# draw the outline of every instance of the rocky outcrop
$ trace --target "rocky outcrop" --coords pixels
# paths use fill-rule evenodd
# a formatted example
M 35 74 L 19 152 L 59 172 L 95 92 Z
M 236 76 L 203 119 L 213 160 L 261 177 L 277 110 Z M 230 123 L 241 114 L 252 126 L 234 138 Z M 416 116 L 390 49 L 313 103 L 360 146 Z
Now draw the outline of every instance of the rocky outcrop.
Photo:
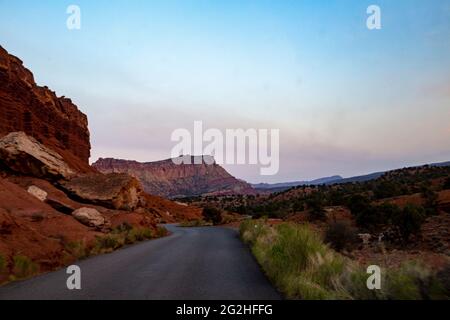
M 55 93 L 46 87 L 37 86 L 32 73 L 24 67 L 21 60 L 11 55 L 0 46 L 0 137 L 13 132 L 23 131 L 28 135 L 33 137 L 41 143 L 59 153 L 67 164 L 77 171 L 84 172 L 92 172 L 88 162 L 90 155 L 90 144 L 87 117 L 74 105 L 70 99 L 63 97 L 57 97 Z
M 53 179 L 68 178 L 76 174 L 64 161 L 62 157 L 57 153 L 40 143 L 35 139 L 22 132 L 13 132 L 0 139 L 0 158 L 2 165 L 17 173 L 39 177 Z
M 132 161 L 101 158 L 92 166 L 103 173 L 127 173 L 137 178 L 142 184 L 145 191 L 151 194 L 170 198 L 212 194 L 252 194 L 255 192 L 249 184 L 243 181 L 237 179 L 231 175 L 223 168 L 213 161 L 197 161 L 201 164 L 196 164 L 192 158 L 191 164 L 177 164 L 172 159 L 155 162 L 143 163 Z
M 132 211 L 138 208 L 142 203 L 143 190 L 138 180 L 127 174 L 90 174 L 77 177 L 61 183 L 62 187 L 74 198 L 84 202 L 104 206 L 112 209 Z

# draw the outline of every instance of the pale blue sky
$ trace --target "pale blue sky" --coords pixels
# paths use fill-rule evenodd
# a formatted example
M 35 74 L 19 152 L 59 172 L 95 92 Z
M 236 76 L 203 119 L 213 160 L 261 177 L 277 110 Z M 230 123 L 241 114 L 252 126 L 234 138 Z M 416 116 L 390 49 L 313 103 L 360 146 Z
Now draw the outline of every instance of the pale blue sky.
M 102 156 L 151 161 L 169 157 L 172 146 L 170 135 L 175 128 L 192 128 L 194 120 L 203 120 L 205 127 L 226 128 L 279 128 L 281 136 L 281 160 L 279 176 L 260 177 L 258 167 L 226 167 L 235 175 L 253 182 L 309 179 L 334 174 L 351 175 L 421 163 L 450 160 L 450 0 L 397 0 L 383 1 L 347 0 L 323 1 L 251 0 L 232 1 L 218 0 L 44 1 L 0 0 L 0 44 L 23 61 L 33 72 L 38 83 L 72 99 L 89 118 L 92 141 L 92 161 Z M 366 8 L 372 4 L 380 5 L 382 12 L 382 30 L 370 31 L 366 28 Z M 66 7 L 72 3 L 81 7 L 82 27 L 78 32 L 66 29 Z

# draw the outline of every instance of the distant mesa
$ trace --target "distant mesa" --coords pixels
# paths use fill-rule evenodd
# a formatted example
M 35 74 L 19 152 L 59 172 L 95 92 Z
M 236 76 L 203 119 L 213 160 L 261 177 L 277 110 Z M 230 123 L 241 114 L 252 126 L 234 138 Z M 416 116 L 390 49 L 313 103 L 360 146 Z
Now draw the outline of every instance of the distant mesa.
M 143 163 L 129 160 L 122 160 L 110 158 L 101 158 L 91 166 L 103 173 L 127 173 L 137 178 L 143 186 L 146 192 L 155 195 L 172 198 L 177 198 L 204 195 L 250 194 L 254 194 L 255 190 L 249 184 L 234 177 L 230 174 L 222 167 L 216 163 L 212 157 L 208 156 L 199 157 L 187 156 L 181 156 L 185 160 L 192 160 L 186 164 L 179 164 L 179 158 L 170 159 L 154 162 Z

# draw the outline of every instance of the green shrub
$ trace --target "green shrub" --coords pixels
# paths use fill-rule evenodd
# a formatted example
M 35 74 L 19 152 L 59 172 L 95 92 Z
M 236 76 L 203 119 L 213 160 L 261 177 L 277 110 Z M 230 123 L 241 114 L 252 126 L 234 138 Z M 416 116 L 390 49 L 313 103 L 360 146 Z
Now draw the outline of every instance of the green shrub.
M 122 247 L 125 243 L 125 240 L 123 236 L 116 234 L 109 234 L 104 236 L 98 237 L 96 237 L 96 239 L 94 247 L 92 251 L 93 254 L 98 254 L 111 252 Z
M 152 229 L 148 228 L 133 228 L 133 229 L 129 231 L 126 235 L 126 243 L 130 244 L 136 242 L 138 242 L 154 238 L 154 234 Z
M 314 221 L 315 220 L 322 220 L 326 219 L 326 213 L 324 209 L 324 200 L 322 194 L 318 192 L 315 192 L 313 196 L 309 199 L 306 201 L 309 211 L 310 219 Z
M 421 226 L 425 220 L 426 216 L 425 211 L 422 207 L 411 204 L 409 204 L 392 217 L 392 221 L 393 225 L 397 227 L 402 238 L 406 243 L 409 239 L 412 234 L 417 234 L 420 232 Z
M 83 259 L 89 256 L 89 254 L 85 241 L 73 241 L 75 242 L 71 242 L 66 245 L 66 250 L 67 250 L 77 259 Z
M 203 209 L 203 213 L 202 213 L 206 221 L 212 222 L 215 225 L 220 224 L 222 220 L 222 214 L 221 210 L 214 207 L 206 207 Z
M 425 212 L 427 216 L 430 216 L 438 214 L 438 199 L 439 197 L 437 193 L 430 188 L 428 187 L 424 187 L 422 191 L 422 197 L 424 200 L 424 206 Z
M 243 240 L 250 245 L 253 253 L 267 275 L 270 279 L 288 298 L 299 299 L 358 299 L 362 300 L 381 299 L 403 300 L 434 299 L 449 299 L 449 286 L 450 270 L 444 270 L 437 274 L 422 266 L 415 264 L 406 264 L 399 268 L 393 269 L 382 269 L 382 285 L 381 290 L 369 290 L 366 284 L 369 276 L 364 268 L 334 252 L 323 243 L 319 235 L 305 226 L 284 223 L 273 227 L 269 226 L 262 220 L 247 220 L 240 225 L 240 233 Z
M 207 222 L 201 219 L 197 220 L 187 221 L 185 221 L 180 224 L 180 227 L 197 227 L 210 226 L 214 225 L 210 222 Z
M 156 238 L 158 238 L 166 236 L 168 233 L 167 229 L 163 227 L 158 226 L 156 232 Z
M 114 227 L 113 233 L 121 234 L 122 233 L 126 233 L 132 230 L 133 230 L 133 226 L 126 222 L 123 223 L 115 228 Z
M 349 223 L 343 222 L 334 222 L 329 224 L 328 224 L 326 232 L 324 241 L 330 245 L 334 249 L 339 252 L 345 249 L 351 249 L 357 244 L 359 240 L 356 229 L 352 227 Z
M 338 288 L 339 279 L 345 267 L 343 258 L 336 255 L 322 242 L 318 234 L 314 233 L 308 227 L 284 223 L 273 227 L 266 226 L 264 221 L 246 221 L 241 224 L 240 232 L 243 240 L 251 245 L 253 253 L 269 277 L 281 291 L 291 298 L 310 299 L 330 299 L 345 296 L 345 292 Z
M 450 177 L 448 177 L 445 181 L 443 187 L 444 191 L 446 189 L 450 189 Z
M 26 278 L 31 276 L 35 274 L 39 271 L 39 266 L 35 263 L 29 258 L 25 256 L 21 255 L 17 255 L 13 257 L 13 271 L 14 275 L 18 278 Z

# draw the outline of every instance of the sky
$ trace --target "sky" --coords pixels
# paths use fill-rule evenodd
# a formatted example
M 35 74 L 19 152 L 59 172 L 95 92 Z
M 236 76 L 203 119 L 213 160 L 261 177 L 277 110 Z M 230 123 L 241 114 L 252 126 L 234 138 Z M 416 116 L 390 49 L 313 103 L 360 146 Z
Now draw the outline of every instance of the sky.
M 101 157 L 113 157 L 147 162 L 170 158 L 172 146 L 171 133 L 178 128 L 193 130 L 194 121 L 201 120 L 206 128 L 231 129 L 280 129 L 280 169 L 277 175 L 261 177 L 258 165 L 225 165 L 226 169 L 239 178 L 255 183 L 304 180 L 339 174 L 345 177 L 413 165 L 450 160 L 450 0 L 369 0 L 140 0 L 51 1 L 0 0 L 0 45 L 21 59 L 34 74 L 38 85 L 46 85 L 59 95 L 70 97 L 88 117 L 92 148 L 92 162 Z M 378 5 L 381 10 L 381 30 L 369 30 L 366 25 L 368 5 Z M 66 26 L 68 5 L 77 5 L 81 10 L 81 30 L 69 30 Z

